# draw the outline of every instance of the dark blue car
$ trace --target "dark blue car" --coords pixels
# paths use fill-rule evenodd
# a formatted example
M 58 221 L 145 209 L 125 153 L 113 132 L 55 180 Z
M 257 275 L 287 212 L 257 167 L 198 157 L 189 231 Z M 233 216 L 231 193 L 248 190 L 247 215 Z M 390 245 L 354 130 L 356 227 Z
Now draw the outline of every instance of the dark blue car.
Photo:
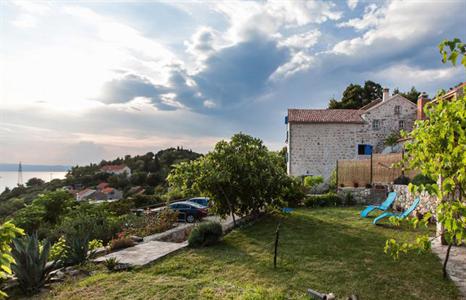
M 169 205 L 169 208 L 179 213 L 178 218 L 181 221 L 185 221 L 189 223 L 192 223 L 197 220 L 200 220 L 208 215 L 207 208 L 203 206 L 193 202 L 183 201 L 179 201 L 181 202 L 176 202 Z
M 192 198 L 187 201 L 191 202 L 196 203 L 203 206 L 208 207 L 209 205 L 209 198 L 205 197 L 194 197 L 196 198 Z

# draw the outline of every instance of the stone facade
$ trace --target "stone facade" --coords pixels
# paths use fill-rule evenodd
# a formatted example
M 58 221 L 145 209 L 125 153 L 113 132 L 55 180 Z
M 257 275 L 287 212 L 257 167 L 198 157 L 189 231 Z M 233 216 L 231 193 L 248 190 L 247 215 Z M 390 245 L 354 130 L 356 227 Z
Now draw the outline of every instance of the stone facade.
M 416 196 L 409 192 L 408 186 L 404 185 L 392 185 L 391 189 L 397 193 L 397 197 L 393 206 L 393 208 L 402 211 L 406 210 L 413 202 Z M 422 191 L 419 196 L 421 201 L 418 207 L 413 213 L 413 216 L 417 214 L 422 215 L 427 212 L 431 212 L 435 216 L 436 209 L 439 202 L 436 196 L 432 196 L 427 193 L 428 192 Z
M 417 112 L 417 106 L 400 95 L 395 95 L 375 105 L 365 110 L 355 111 L 361 118 L 361 123 L 349 123 L 344 120 L 317 122 L 313 120 L 308 122 L 297 122 L 289 121 L 287 134 L 288 160 L 287 164 L 288 174 L 293 176 L 312 175 L 321 175 L 328 178 L 336 167 L 336 161 L 340 159 L 356 159 L 367 156 L 358 154 L 358 145 L 371 145 L 375 153 L 383 151 L 384 141 L 392 132 L 397 132 L 401 129 L 408 131 L 412 130 Z

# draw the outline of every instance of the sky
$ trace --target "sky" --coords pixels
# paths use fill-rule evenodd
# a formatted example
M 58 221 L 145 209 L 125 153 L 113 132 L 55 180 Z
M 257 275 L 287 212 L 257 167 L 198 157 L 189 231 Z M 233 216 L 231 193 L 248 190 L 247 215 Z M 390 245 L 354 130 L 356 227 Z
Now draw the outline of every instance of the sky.
M 135 155 L 179 145 L 205 154 L 218 141 L 242 132 L 261 138 L 270 149 L 277 150 L 285 145 L 286 130 L 284 120 L 288 108 L 325 108 L 330 98 L 339 98 L 347 85 L 372 80 L 391 89 L 409 90 L 412 86 L 433 96 L 438 89 L 447 89 L 466 79 L 465 68 L 442 64 L 437 46 L 440 41 L 457 37 L 466 40 L 466 0 L 448 1 L 360 1 L 356 0 L 320 1 L 93 1 L 0 1 L 0 163 L 17 162 L 41 164 L 85 164 L 128 154 Z

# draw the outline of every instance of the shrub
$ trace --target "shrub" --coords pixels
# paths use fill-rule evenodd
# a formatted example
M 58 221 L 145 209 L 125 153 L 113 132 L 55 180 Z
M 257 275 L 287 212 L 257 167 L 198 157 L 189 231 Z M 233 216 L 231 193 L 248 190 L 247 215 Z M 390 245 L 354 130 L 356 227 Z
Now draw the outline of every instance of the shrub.
M 15 265 L 12 265 L 12 269 L 18 280 L 19 285 L 24 292 L 29 295 L 39 292 L 40 290 L 50 278 L 50 272 L 55 268 L 59 261 L 55 261 L 52 263 L 47 265 L 50 248 L 50 242 L 45 242 L 42 248 L 41 247 L 36 233 L 32 235 L 14 239 L 13 244 L 12 255 L 15 261 Z
M 284 184 L 283 199 L 289 207 L 296 207 L 301 203 L 304 198 L 306 194 L 306 192 L 304 186 L 299 178 L 295 178 L 289 177 L 289 180 Z
M 117 266 L 119 262 L 117 258 L 113 257 L 109 258 L 104 261 L 104 264 L 109 271 L 114 271 L 116 266 Z
M 404 185 L 408 185 L 410 182 L 410 178 L 403 175 L 400 176 L 394 180 L 394 184 Z
M 118 238 L 114 239 L 111 240 L 109 244 L 111 252 L 112 251 L 114 251 L 126 248 L 131 247 L 135 245 L 135 243 L 131 238 L 127 237 L 125 237 L 122 233 Z
M 14 226 L 11 222 L 7 222 L 0 225 L 0 281 L 6 278 L 11 274 L 10 264 L 14 263 L 14 259 L 11 253 L 11 243 L 15 237 L 23 234 L 23 230 Z M 7 296 L 4 292 L 0 290 L 0 299 Z
M 103 241 L 101 240 L 94 239 L 88 242 L 90 243 L 88 245 L 89 251 L 93 252 L 99 248 L 103 247 Z
M 82 264 L 87 261 L 90 255 L 88 254 L 89 250 L 89 233 L 81 231 L 74 234 L 69 234 L 65 236 L 66 244 L 66 251 L 65 262 L 67 265 L 71 265 Z
M 66 256 L 66 242 L 64 237 L 63 236 L 59 238 L 57 242 L 54 243 L 51 247 L 48 259 L 52 261 L 61 259 Z
M 188 239 L 189 246 L 193 247 L 197 247 L 206 246 L 212 245 L 219 241 L 223 233 L 222 227 L 220 223 L 216 222 L 208 222 L 206 223 L 202 223 L 194 228 L 191 233 Z
M 308 188 L 311 188 L 315 186 L 324 182 L 324 181 L 322 176 L 306 176 L 304 179 L 304 186 Z
M 326 193 L 328 194 L 316 195 L 310 195 L 305 198 L 304 202 L 305 206 L 310 207 L 331 206 L 336 206 L 341 205 L 342 201 L 340 197 L 337 194 L 333 193 Z
M 354 198 L 353 194 L 352 194 L 348 192 L 348 193 L 345 194 L 344 203 L 344 204 L 349 206 L 354 205 L 356 204 L 356 200 Z
M 428 176 L 422 174 L 418 174 L 412 179 L 411 183 L 414 185 L 419 185 L 434 184 L 437 182 Z

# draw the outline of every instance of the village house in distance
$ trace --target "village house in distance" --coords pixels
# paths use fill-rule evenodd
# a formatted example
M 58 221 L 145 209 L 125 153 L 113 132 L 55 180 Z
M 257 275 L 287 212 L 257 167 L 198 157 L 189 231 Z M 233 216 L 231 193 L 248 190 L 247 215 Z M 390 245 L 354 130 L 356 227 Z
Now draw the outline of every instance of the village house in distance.
M 398 94 L 390 96 L 389 89 L 384 88 L 382 99 L 376 99 L 360 109 L 288 109 L 288 114 L 285 119 L 287 124 L 287 168 L 288 174 L 293 176 L 318 175 L 328 178 L 336 167 L 336 161 L 340 159 L 357 159 L 362 156 L 381 152 L 384 148 L 384 142 L 389 135 L 402 129 L 406 131 L 412 130 L 415 120 L 422 112 L 422 107 L 428 100 L 426 94 L 421 94 L 417 105 Z
M 101 168 L 100 171 L 104 173 L 108 173 L 114 175 L 120 175 L 126 173 L 129 178 L 131 175 L 131 169 L 127 166 L 123 164 L 120 165 L 106 165 Z

